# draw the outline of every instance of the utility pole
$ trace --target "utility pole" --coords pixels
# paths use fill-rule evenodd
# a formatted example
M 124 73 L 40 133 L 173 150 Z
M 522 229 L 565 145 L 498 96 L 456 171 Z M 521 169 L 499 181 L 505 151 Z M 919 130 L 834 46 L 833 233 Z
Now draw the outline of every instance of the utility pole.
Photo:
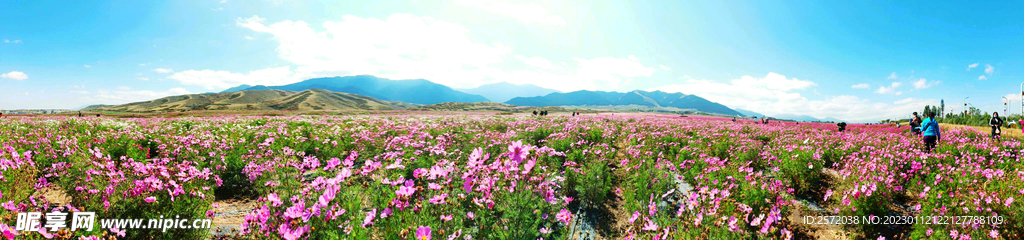
M 1004 102 L 1004 117 L 1007 116 L 1008 116 L 1009 100 L 1009 99 L 1004 96 L 1003 98 Z
M 965 97 L 963 101 L 964 105 L 964 116 L 967 116 L 969 114 L 967 105 L 966 100 L 970 97 Z M 1022 90 L 1024 90 L 1024 83 L 1022 83 Z M 1024 93 L 1023 91 L 1022 93 Z M 1023 94 L 1022 96 L 1024 96 Z

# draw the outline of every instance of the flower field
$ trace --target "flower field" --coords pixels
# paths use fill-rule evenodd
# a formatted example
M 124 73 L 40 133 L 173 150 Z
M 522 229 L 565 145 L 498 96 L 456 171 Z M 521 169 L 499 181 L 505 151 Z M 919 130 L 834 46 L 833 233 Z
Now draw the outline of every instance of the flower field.
M 945 129 L 936 151 L 924 153 L 920 138 L 889 125 L 850 125 L 844 133 L 836 132 L 834 124 L 733 122 L 729 119 L 692 116 L 626 114 L 546 117 L 470 115 L 407 115 L 162 118 L 119 119 L 97 118 L 3 118 L 0 126 L 0 239 L 199 239 L 212 238 L 249 239 L 806 239 L 810 238 L 857 239 L 1024 239 L 1024 208 L 1018 200 L 1024 196 L 1024 167 L 1021 142 L 1014 139 L 992 140 L 984 133 L 968 128 Z M 166 216 L 194 219 L 217 217 L 223 201 L 249 199 L 256 203 L 237 227 L 240 233 L 214 236 L 209 229 L 105 229 L 26 232 L 13 230 L 17 212 L 92 211 L 100 218 L 160 218 Z M 825 216 L 897 218 L 901 223 L 814 224 Z

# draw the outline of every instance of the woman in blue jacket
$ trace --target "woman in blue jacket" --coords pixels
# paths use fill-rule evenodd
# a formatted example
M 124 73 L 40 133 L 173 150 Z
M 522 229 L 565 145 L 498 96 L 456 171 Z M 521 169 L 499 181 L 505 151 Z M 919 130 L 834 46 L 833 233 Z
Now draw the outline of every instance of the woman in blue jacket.
M 921 124 L 921 129 L 926 152 L 931 152 L 931 150 L 935 148 L 937 142 L 941 140 L 941 136 L 939 127 L 938 122 L 934 118 L 935 114 L 936 113 L 932 112 L 927 113 L 928 118 L 924 119 Z

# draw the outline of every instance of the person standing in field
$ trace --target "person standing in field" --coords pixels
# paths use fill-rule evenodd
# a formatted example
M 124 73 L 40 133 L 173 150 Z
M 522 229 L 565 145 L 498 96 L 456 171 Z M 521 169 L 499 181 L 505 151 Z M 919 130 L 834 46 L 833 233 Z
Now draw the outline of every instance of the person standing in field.
M 990 118 L 989 124 L 992 129 L 991 133 L 991 137 L 994 138 L 999 138 L 1001 135 L 1001 126 L 1003 125 L 1004 121 L 999 117 L 997 112 L 993 112 L 992 118 Z
M 916 134 L 920 134 L 922 130 L 922 121 L 920 117 L 917 112 L 913 112 L 909 124 L 912 133 Z
M 844 132 L 846 129 L 847 124 L 845 122 L 841 122 L 837 124 L 838 128 L 839 133 L 840 132 Z
M 925 146 L 925 150 L 930 153 L 936 146 L 936 143 L 941 140 L 941 136 L 939 126 L 937 122 L 934 118 L 935 114 L 934 112 L 929 112 L 927 117 L 921 124 L 921 131 L 923 134 L 923 139 Z

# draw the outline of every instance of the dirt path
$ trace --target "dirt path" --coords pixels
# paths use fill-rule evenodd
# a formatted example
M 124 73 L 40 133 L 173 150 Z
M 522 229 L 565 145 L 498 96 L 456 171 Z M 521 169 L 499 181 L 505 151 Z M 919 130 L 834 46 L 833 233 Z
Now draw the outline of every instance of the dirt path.
M 217 207 L 213 209 L 215 214 L 213 220 L 212 219 L 213 226 L 210 230 L 211 237 L 219 237 L 235 235 L 239 233 L 241 225 L 244 221 L 245 215 L 251 212 L 256 205 L 255 201 L 249 200 L 240 200 L 230 199 L 226 200 L 216 201 Z

